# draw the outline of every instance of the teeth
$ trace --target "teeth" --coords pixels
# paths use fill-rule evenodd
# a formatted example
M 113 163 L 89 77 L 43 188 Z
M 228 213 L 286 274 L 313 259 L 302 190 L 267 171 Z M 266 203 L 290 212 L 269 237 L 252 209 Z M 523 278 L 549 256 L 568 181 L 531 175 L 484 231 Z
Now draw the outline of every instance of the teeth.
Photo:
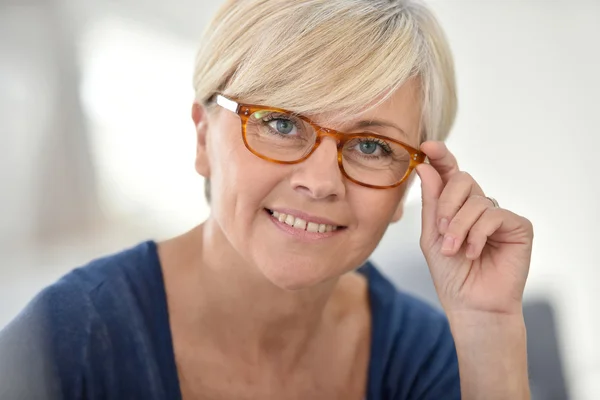
M 305 230 L 307 226 L 307 222 L 299 218 L 295 218 L 295 223 L 294 221 L 293 227 L 298 229 Z
M 314 222 L 309 222 L 306 230 L 309 232 L 311 232 L 315 233 L 319 231 L 319 224 L 313 223 Z
M 305 230 L 309 232 L 316 233 L 322 233 L 336 231 L 339 227 L 325 224 L 319 224 L 312 222 L 308 222 L 300 218 L 297 218 L 291 215 L 287 215 L 276 211 L 272 211 L 272 216 L 280 222 L 284 223 L 296 229 Z
M 289 225 L 294 227 L 295 217 L 291 215 L 287 215 L 284 222 Z

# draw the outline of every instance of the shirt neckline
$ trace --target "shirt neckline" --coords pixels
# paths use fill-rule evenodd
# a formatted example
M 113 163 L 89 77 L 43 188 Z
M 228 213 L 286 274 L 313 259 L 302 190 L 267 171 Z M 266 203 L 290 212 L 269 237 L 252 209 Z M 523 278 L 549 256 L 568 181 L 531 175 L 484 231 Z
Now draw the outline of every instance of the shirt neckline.
M 161 364 L 160 373 L 165 383 L 167 398 L 181 400 L 182 396 L 175 356 L 169 316 L 165 282 L 156 242 L 152 240 L 145 242 L 153 271 L 155 285 L 152 289 L 158 294 L 155 306 L 156 318 L 153 328 L 158 334 L 160 339 L 164 346 L 160 346 L 159 355 Z M 383 310 L 387 306 L 383 300 L 387 297 L 380 292 L 393 288 L 373 265 L 368 261 L 357 270 L 367 279 L 369 306 L 371 314 L 371 332 L 367 382 L 365 399 L 376 398 L 375 388 L 381 383 L 384 365 L 380 362 L 375 362 L 381 358 L 385 340 L 380 337 L 383 331 L 381 325 L 384 321 L 382 316 Z

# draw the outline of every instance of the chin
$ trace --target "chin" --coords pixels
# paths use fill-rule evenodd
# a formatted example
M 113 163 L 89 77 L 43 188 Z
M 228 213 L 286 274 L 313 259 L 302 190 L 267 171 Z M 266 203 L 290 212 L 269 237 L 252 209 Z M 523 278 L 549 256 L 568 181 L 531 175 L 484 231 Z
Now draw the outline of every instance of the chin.
M 289 260 L 285 262 L 275 262 L 263 263 L 260 269 L 263 275 L 276 286 L 285 290 L 294 291 L 312 287 L 322 283 L 332 278 L 323 267 L 322 263 L 303 261 L 305 262 Z

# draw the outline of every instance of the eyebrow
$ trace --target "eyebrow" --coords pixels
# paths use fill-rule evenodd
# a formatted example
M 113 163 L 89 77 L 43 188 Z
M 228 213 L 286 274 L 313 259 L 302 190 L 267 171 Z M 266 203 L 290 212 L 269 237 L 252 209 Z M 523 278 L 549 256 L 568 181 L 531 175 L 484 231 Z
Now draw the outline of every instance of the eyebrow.
M 408 134 L 398 126 L 394 123 L 383 120 L 378 120 L 375 119 L 371 120 L 365 120 L 357 122 L 354 126 L 354 129 L 359 129 L 373 127 L 390 127 L 398 131 L 402 137 L 404 141 L 408 141 L 410 139 Z

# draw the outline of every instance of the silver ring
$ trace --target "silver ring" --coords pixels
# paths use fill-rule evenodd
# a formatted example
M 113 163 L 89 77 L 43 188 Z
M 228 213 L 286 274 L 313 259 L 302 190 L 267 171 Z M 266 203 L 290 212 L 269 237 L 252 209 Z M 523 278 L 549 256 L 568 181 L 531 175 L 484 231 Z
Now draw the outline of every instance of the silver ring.
M 494 208 L 500 208 L 500 206 L 497 200 L 491 197 L 487 197 L 486 195 L 486 198 L 492 202 Z

